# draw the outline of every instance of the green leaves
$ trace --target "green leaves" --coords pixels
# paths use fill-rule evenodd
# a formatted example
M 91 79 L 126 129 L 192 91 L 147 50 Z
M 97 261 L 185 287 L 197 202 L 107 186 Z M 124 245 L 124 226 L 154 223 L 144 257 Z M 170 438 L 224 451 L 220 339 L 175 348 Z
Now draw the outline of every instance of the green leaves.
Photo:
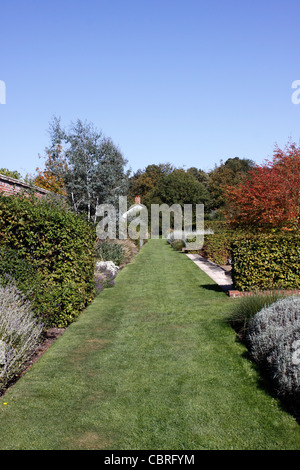
M 78 119 L 67 131 L 62 129 L 59 120 L 55 119 L 51 129 L 51 138 L 52 142 L 48 154 L 47 167 L 56 177 L 57 181 L 63 181 L 65 189 L 75 212 L 86 214 L 88 219 L 95 218 L 96 205 L 106 202 L 112 203 L 116 202 L 118 196 L 123 194 L 127 188 L 127 177 L 123 169 L 127 162 L 119 150 L 109 138 L 103 137 L 101 132 L 97 131 L 91 123 L 83 122 Z M 55 154 L 56 147 L 60 150 Z
M 286 289 L 288 290 L 300 288 L 300 235 L 288 233 L 270 234 L 245 234 L 233 241 L 231 248 L 233 257 L 233 280 L 236 288 L 242 291 L 276 289 Z
M 58 202 L 54 204 L 46 200 L 18 196 L 8 197 L 0 196 L 0 209 L 2 213 L 0 220 L 0 227 L 2 249 L 13 254 L 12 261 L 6 258 L 6 264 L 2 261 L 2 266 L 5 272 L 14 276 L 21 287 L 31 288 L 32 292 L 31 301 L 36 314 L 42 318 L 46 326 L 66 326 L 76 318 L 80 312 L 93 297 L 94 289 L 94 244 L 96 236 L 94 228 L 79 216 L 75 214 Z M 38 277 L 38 281 L 29 286 L 26 282 L 26 275 L 29 280 L 33 270 Z

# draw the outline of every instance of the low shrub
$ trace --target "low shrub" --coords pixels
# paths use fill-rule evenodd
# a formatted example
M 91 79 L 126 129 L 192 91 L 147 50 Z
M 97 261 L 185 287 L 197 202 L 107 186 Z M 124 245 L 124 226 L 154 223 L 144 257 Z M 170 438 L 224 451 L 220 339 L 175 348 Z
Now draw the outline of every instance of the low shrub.
M 288 332 L 280 338 L 277 344 L 268 358 L 268 364 L 270 371 L 270 376 L 275 385 L 278 395 L 288 398 L 291 398 L 297 400 L 299 406 L 300 394 L 300 325 L 299 323 L 293 328 L 288 330 Z
M 260 363 L 265 363 L 269 355 L 277 345 L 280 340 L 297 326 L 300 326 L 300 298 L 292 296 L 285 299 L 281 299 L 259 311 L 249 322 L 248 327 L 247 337 L 251 346 L 251 354 L 256 361 Z
M 114 276 L 116 276 L 119 270 L 119 267 L 112 261 L 97 261 L 95 267 L 96 272 L 100 272 L 106 274 L 110 274 Z
M 125 255 L 124 251 L 121 244 L 117 243 L 113 240 L 98 240 L 96 244 L 95 251 L 96 258 L 97 258 L 103 261 L 111 261 L 115 264 L 119 266 L 124 261 Z
M 119 266 L 122 266 L 131 262 L 138 252 L 138 249 L 134 241 L 129 238 L 128 238 L 124 240 L 122 239 L 118 239 L 114 240 L 114 244 L 119 244 L 122 248 L 124 255 L 123 261 L 121 262 Z M 146 240 L 144 240 L 145 244 Z
M 138 251 L 135 243 L 131 239 L 119 240 L 120 239 L 102 241 L 98 239 L 95 245 L 95 254 L 96 258 L 94 278 L 95 282 L 96 296 L 105 288 L 114 286 L 116 275 L 123 266 L 132 261 Z
M 300 298 L 295 296 L 279 300 L 258 312 L 249 323 L 247 336 L 250 347 L 250 352 L 254 360 L 266 370 L 268 374 L 275 384 L 277 393 L 282 396 L 295 398 L 299 399 L 300 393 Z
M 13 279 L 9 284 L 3 285 L 0 278 L 0 391 L 3 391 L 11 381 L 15 379 L 23 370 L 27 362 L 36 349 L 41 339 L 43 329 L 43 325 L 37 322 L 34 316 L 30 302 L 25 297 L 17 288 L 16 284 Z
M 95 273 L 96 293 L 97 296 L 104 288 L 114 286 L 114 280 L 116 276 L 119 271 L 119 267 L 115 265 L 113 261 L 97 261 L 95 267 Z
M 171 243 L 171 245 L 175 251 L 182 251 L 182 250 L 185 246 L 185 242 L 182 240 L 173 240 Z
M 107 273 L 95 271 L 95 281 L 96 295 L 99 295 L 101 291 L 105 288 L 109 287 L 113 287 L 115 282 L 114 279 L 115 279 L 115 275 L 111 273 Z

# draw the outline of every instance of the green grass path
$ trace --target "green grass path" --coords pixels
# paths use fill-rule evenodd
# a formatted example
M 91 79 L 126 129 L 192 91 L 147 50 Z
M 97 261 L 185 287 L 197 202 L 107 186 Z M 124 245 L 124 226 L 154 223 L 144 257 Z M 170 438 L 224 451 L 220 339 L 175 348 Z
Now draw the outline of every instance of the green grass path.
M 235 299 L 230 299 L 191 261 L 183 254 L 174 251 L 164 240 L 150 240 L 133 261 L 120 272 L 114 288 L 104 290 L 97 298 L 36 363 L 0 401 L 0 449 L 40 449 L 44 450 L 77 449 L 146 450 L 247 449 L 300 449 L 300 426 L 263 387 L 256 369 L 246 356 L 244 347 L 236 341 L 235 334 L 225 320 Z

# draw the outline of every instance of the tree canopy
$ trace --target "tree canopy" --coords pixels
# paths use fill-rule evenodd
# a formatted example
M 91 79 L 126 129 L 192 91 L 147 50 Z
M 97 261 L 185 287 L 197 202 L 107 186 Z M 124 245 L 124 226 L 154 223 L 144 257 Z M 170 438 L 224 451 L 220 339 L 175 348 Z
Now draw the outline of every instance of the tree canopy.
M 33 183 L 67 196 L 75 212 L 85 212 L 89 220 L 94 216 L 97 204 L 109 202 L 116 202 L 118 196 L 127 193 L 128 174 L 124 171 L 127 162 L 120 151 L 110 138 L 103 136 L 102 132 L 98 131 L 92 123 L 83 122 L 79 119 L 70 125 L 68 129 L 63 128 L 59 119 L 55 117 L 51 123 L 49 131 L 51 141 L 50 146 L 46 150 L 46 156 L 45 171 L 39 172 Z
M 261 230 L 278 228 L 288 230 L 295 230 L 299 229 L 300 219 L 300 146 L 294 143 L 289 143 L 283 150 L 276 146 L 274 152 L 272 160 L 266 160 L 263 165 L 257 165 L 249 171 L 248 178 L 241 181 L 236 186 L 228 185 L 225 191 L 226 203 L 224 214 L 231 225 L 242 227 L 253 227 Z
M 160 179 L 159 183 L 151 193 L 151 203 L 164 203 L 170 205 L 176 203 L 182 206 L 185 204 L 209 204 L 209 194 L 203 183 L 198 182 L 192 175 L 181 169 L 177 169 L 168 174 L 164 174 Z
M 6 169 L 7 168 L 0 168 L 0 174 L 7 176 L 12 178 L 21 180 L 22 178 L 22 176 L 18 171 Z
M 253 161 L 249 159 L 236 157 L 232 158 L 228 158 L 224 164 L 222 160 L 219 165 L 215 165 L 215 168 L 208 173 L 209 181 L 208 183 L 209 189 L 215 210 L 224 206 L 225 201 L 224 188 L 229 185 L 232 186 L 238 185 L 245 178 L 246 178 L 249 172 L 255 165 Z

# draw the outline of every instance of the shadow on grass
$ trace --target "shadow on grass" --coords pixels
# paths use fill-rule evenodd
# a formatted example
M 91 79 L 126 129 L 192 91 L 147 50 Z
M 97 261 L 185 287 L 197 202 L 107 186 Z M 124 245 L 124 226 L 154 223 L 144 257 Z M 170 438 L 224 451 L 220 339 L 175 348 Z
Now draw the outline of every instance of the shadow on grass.
M 279 408 L 285 412 L 293 416 L 297 423 L 300 424 L 300 413 L 299 402 L 295 401 L 295 399 L 286 397 L 282 397 L 278 395 L 274 381 L 270 377 L 268 369 L 266 367 L 258 365 L 252 358 L 248 350 L 241 354 L 243 358 L 247 360 L 251 365 L 252 369 L 256 372 L 257 380 L 257 387 L 266 393 L 270 396 L 277 401 Z
M 269 371 L 267 367 L 256 363 L 251 355 L 249 347 L 250 346 L 246 339 L 245 334 L 241 333 L 236 325 L 230 324 L 236 333 L 236 341 L 247 348 L 241 353 L 241 357 L 249 363 L 252 370 L 255 371 L 256 377 L 256 382 L 258 389 L 263 391 L 277 401 L 279 408 L 283 411 L 292 415 L 298 424 L 300 424 L 300 400 L 298 399 L 282 397 L 278 395 L 274 381 L 271 379 Z
M 217 292 L 221 292 L 227 295 L 225 290 L 217 284 L 199 284 L 199 288 L 200 287 L 207 290 Z

